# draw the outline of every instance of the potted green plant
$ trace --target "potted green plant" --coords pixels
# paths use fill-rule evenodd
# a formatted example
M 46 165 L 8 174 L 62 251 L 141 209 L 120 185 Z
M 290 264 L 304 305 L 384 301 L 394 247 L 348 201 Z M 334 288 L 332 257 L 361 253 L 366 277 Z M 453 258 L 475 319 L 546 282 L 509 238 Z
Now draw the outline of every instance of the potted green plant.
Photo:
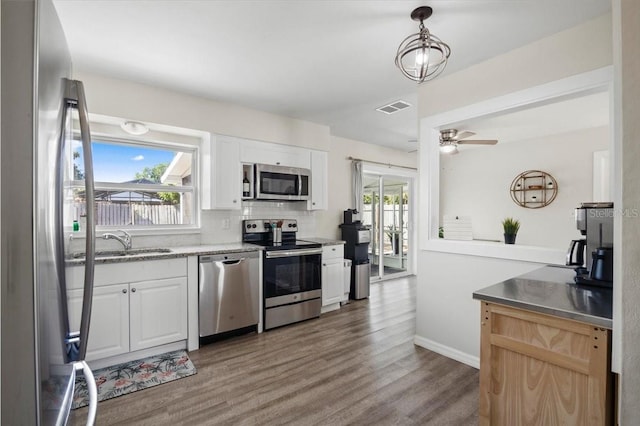
M 520 223 L 519 220 L 510 217 L 506 217 L 502 222 L 504 232 L 504 236 L 505 244 L 515 244 L 516 236 L 518 231 L 520 227 Z

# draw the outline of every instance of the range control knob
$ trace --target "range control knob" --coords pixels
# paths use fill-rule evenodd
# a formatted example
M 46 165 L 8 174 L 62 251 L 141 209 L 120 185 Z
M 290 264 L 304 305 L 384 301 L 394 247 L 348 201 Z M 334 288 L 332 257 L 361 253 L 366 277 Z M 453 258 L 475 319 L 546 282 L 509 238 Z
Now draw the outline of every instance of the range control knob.
M 295 224 L 291 223 L 289 223 L 288 226 L 290 228 L 292 228 L 296 226 Z
M 251 224 L 247 224 L 246 227 L 248 229 L 252 227 L 252 225 Z
M 258 225 L 255 224 L 251 225 L 251 227 L 255 229 L 257 226 Z

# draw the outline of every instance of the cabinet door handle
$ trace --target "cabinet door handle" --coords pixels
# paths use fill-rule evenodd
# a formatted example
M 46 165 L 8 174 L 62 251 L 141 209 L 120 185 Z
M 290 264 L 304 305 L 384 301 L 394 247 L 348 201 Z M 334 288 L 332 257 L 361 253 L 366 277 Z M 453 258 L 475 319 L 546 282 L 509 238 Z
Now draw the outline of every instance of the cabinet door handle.
M 234 203 L 236 203 L 238 201 L 234 199 L 233 202 Z
M 125 290 L 124 288 L 122 291 L 123 294 L 126 294 L 127 292 L 126 288 Z
M 316 205 L 316 203 L 314 202 L 312 202 L 312 205 Z
M 132 294 L 134 292 L 136 292 L 136 288 L 132 288 L 131 290 Z
M 323 266 L 327 266 L 326 262 L 325 264 L 324 262 Z

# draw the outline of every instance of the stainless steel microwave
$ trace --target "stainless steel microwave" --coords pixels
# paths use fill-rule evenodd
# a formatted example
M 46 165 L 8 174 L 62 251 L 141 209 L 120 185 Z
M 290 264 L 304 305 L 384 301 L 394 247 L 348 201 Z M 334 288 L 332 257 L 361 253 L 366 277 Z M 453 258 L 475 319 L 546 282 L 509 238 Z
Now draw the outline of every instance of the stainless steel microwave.
M 286 200 L 293 201 L 309 199 L 311 178 L 309 169 L 282 166 L 261 164 L 255 164 L 255 198 L 263 200 Z

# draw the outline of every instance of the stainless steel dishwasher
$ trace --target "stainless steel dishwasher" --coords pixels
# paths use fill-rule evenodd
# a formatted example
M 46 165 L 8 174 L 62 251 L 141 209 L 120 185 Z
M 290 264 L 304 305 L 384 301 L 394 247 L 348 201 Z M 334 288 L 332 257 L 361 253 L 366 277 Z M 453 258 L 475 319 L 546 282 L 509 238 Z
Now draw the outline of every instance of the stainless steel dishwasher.
M 199 335 L 202 338 L 259 324 L 259 251 L 252 251 L 199 257 Z

